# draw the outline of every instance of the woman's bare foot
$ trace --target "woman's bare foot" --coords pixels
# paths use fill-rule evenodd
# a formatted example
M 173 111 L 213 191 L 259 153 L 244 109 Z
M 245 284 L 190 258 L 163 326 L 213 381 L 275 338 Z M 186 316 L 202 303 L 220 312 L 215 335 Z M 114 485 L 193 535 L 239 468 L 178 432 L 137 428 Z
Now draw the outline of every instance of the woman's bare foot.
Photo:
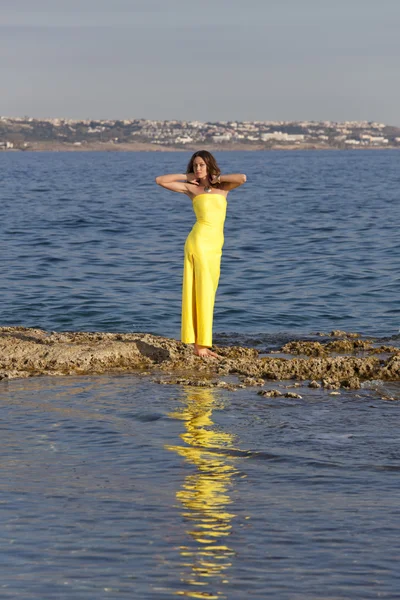
M 214 352 L 209 348 L 205 346 L 197 345 L 199 344 L 194 344 L 194 354 L 200 357 L 211 357 L 219 359 L 220 357 L 219 355 Z

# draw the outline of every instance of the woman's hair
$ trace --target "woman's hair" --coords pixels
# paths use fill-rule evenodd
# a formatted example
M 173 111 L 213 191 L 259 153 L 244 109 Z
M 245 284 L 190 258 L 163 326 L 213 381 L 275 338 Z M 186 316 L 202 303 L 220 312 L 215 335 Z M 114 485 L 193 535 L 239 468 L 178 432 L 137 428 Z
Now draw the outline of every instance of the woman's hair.
M 194 159 L 197 157 L 201 157 L 206 164 L 207 168 L 207 176 L 210 181 L 215 177 L 220 175 L 221 171 L 217 164 L 216 160 L 212 154 L 206 150 L 199 150 L 193 154 L 188 164 L 187 168 L 186 173 L 194 173 Z

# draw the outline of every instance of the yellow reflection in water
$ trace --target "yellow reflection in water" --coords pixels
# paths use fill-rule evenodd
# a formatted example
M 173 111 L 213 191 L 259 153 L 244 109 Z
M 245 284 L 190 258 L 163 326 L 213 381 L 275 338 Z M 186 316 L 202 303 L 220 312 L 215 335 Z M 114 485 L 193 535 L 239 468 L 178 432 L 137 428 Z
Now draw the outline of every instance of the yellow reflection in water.
M 235 458 L 229 455 L 229 449 L 233 447 L 234 436 L 230 433 L 218 431 L 212 420 L 212 412 L 216 405 L 216 394 L 213 389 L 187 388 L 185 392 L 184 405 L 182 409 L 172 413 L 168 416 L 184 420 L 185 431 L 180 437 L 186 445 L 166 446 L 168 450 L 174 451 L 196 466 L 196 471 L 186 477 L 181 489 L 175 494 L 184 507 L 182 515 L 189 526 L 188 533 L 192 540 L 192 544 L 180 548 L 183 564 L 191 570 L 190 577 L 181 580 L 188 586 L 187 590 L 176 591 L 176 594 L 193 598 L 217 599 L 223 597 L 220 591 L 208 591 L 202 587 L 212 584 L 228 583 L 229 569 L 233 552 L 230 548 L 228 538 L 232 529 L 232 519 L 236 516 L 228 510 L 231 500 L 229 494 L 232 483 L 232 477 L 239 472 L 234 466 Z

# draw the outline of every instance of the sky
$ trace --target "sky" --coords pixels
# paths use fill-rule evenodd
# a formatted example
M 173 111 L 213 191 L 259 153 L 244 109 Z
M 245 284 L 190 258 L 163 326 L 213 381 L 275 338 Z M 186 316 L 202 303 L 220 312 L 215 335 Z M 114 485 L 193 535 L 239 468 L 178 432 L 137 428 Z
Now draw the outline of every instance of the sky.
M 400 0 L 0 0 L 0 116 L 60 117 L 79 119 L 131 119 L 135 118 L 213 121 L 224 120 L 330 120 L 334 121 L 365 120 L 400 126 Z

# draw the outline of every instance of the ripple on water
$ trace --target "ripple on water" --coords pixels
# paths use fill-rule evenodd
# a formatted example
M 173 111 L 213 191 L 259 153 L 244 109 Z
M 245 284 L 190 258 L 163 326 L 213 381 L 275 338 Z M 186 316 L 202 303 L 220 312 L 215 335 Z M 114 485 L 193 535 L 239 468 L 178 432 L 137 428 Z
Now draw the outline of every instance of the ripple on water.
M 110 588 L 123 598 L 138 594 L 145 600 L 173 595 L 197 596 L 239 599 L 244 597 L 265 598 L 266 589 L 271 597 L 333 598 L 338 597 L 367 598 L 371 582 L 379 579 L 380 596 L 390 598 L 397 584 L 397 553 L 399 546 L 399 501 L 398 472 L 400 468 L 398 402 L 382 402 L 374 386 L 332 397 L 322 390 L 301 389 L 302 400 L 260 398 L 253 388 L 231 391 L 179 386 L 161 386 L 142 376 L 103 376 L 91 377 L 46 378 L 0 382 L 2 408 L 2 500 L 0 517 L 4 526 L 0 544 L 8 563 L 1 583 L 8 597 L 45 597 L 92 598 Z
M 304 335 L 315 330 L 354 329 L 366 335 L 389 336 L 398 331 L 398 257 L 397 213 L 400 209 L 394 191 L 397 174 L 397 152 L 384 151 L 379 154 L 366 152 L 350 158 L 348 152 L 250 153 L 218 153 L 222 168 L 246 171 L 249 183 L 230 193 L 220 283 L 216 304 L 215 331 L 248 333 L 288 331 Z M 162 153 L 128 154 L 87 153 L 83 155 L 16 153 L 2 156 L 2 194 L 5 200 L 0 207 L 0 238 L 7 249 L 0 271 L 3 282 L 3 324 L 31 325 L 30 303 L 36 302 L 35 325 L 54 330 L 87 328 L 89 315 L 81 315 L 76 282 L 91 282 L 84 290 L 95 311 L 90 314 L 92 330 L 112 328 L 114 322 L 102 315 L 106 305 L 113 314 L 115 323 L 126 332 L 138 321 L 148 322 L 155 333 L 175 336 L 179 335 L 183 242 L 194 221 L 190 202 L 182 195 L 176 197 L 143 180 L 143 174 L 181 168 L 182 155 L 166 156 Z M 57 304 L 68 302 L 68 314 L 57 312 Z M 56 284 L 61 282 L 70 286 L 68 294 Z

